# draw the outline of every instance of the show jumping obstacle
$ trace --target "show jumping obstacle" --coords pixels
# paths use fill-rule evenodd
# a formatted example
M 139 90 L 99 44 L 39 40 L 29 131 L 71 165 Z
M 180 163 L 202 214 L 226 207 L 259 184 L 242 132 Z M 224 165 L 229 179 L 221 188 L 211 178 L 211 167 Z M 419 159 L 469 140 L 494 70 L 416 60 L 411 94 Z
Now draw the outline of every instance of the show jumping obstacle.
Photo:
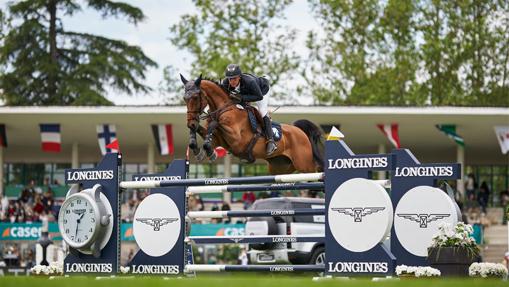
M 459 164 L 420 164 L 408 150 L 400 149 L 388 154 L 355 155 L 344 142 L 335 140 L 325 142 L 324 172 L 236 178 L 187 179 L 189 162 L 184 160 L 174 160 L 163 173 L 134 175 L 133 180 L 120 182 L 121 154 L 107 154 L 95 169 L 66 170 L 66 184 L 80 184 L 87 189 L 98 182 L 113 208 L 114 232 L 99 257 L 83 254 L 74 250 L 65 258 L 64 273 L 73 274 L 74 266 L 101 264 L 109 266 L 114 274 L 119 271 L 120 241 L 118 223 L 120 216 L 118 194 L 122 189 L 135 188 L 150 188 L 152 193 L 139 204 L 133 223 L 134 236 L 140 249 L 129 264 L 131 274 L 178 274 L 196 272 L 251 271 L 285 272 L 304 271 L 323 272 L 335 275 L 393 275 L 396 264 L 425 265 L 425 257 L 409 253 L 399 239 L 400 233 L 392 227 L 393 210 L 406 192 L 417 186 L 435 186 L 438 179 L 459 179 L 461 168 Z M 263 243 L 297 243 L 302 242 L 325 242 L 325 265 L 253 265 L 243 266 L 194 264 L 190 244 Z M 321 190 L 325 192 L 325 209 L 218 211 L 187 211 L 187 196 L 195 194 L 254 191 L 280 191 L 285 190 Z M 302 236 L 283 235 L 219 236 L 189 236 L 190 219 L 200 218 L 293 216 L 296 215 L 325 215 L 325 236 L 312 235 Z M 391 180 L 368 180 L 370 172 L 376 170 L 390 171 Z M 113 174 L 107 178 L 75 179 L 74 173 L 89 172 L 108 174 Z M 383 242 L 392 231 L 390 248 Z M 415 210 L 416 215 L 431 214 L 425 210 Z M 391 188 L 392 202 L 385 190 Z M 415 237 L 417 241 L 422 240 L 417 231 Z M 145 223 L 151 220 L 152 226 Z

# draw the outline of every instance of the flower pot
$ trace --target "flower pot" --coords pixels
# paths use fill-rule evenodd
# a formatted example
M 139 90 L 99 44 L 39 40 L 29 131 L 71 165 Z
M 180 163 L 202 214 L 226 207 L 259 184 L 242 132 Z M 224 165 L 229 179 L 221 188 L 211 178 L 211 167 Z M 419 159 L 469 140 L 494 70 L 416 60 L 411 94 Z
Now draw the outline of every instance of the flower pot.
M 464 277 L 469 276 L 469 266 L 474 262 L 479 262 L 479 255 L 471 252 L 467 248 L 461 247 L 429 247 L 428 250 L 428 255 L 427 260 L 431 267 L 435 268 L 441 271 L 441 276 L 458 277 Z

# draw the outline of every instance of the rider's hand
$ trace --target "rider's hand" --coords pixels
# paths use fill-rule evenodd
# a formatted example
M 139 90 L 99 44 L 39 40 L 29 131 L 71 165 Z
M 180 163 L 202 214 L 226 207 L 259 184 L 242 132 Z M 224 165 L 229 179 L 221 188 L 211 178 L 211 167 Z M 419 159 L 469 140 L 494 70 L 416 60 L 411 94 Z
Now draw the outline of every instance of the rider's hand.
M 234 91 L 233 91 L 231 92 L 230 93 L 230 97 L 234 102 L 239 103 L 240 103 L 242 99 L 241 98 L 240 94 L 238 92 Z

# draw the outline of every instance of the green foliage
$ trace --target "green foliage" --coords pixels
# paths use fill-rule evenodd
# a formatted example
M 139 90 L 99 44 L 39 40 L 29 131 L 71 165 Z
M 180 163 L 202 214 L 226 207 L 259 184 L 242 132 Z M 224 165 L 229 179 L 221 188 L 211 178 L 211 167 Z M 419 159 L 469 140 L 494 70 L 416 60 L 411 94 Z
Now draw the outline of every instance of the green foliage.
M 138 79 L 144 79 L 147 67 L 153 67 L 157 64 L 147 57 L 139 47 L 130 45 L 125 42 L 86 33 L 79 33 L 65 30 L 60 15 L 72 15 L 81 11 L 83 3 L 98 11 L 104 17 L 124 17 L 134 25 L 145 18 L 141 10 L 125 3 L 100 0 L 75 1 L 65 0 L 33 0 L 8 3 L 9 14 L 17 23 L 9 28 L 3 40 L 3 44 L 0 48 L 0 66 L 6 70 L 0 77 L 0 87 L 3 91 L 2 98 L 7 105 L 112 105 L 105 97 L 107 87 L 128 94 L 148 92 L 150 88 L 142 84 Z
M 283 10 L 290 4 L 291 0 L 245 1 L 233 1 L 193 0 L 197 13 L 183 15 L 178 23 L 170 27 L 170 41 L 178 48 L 189 52 L 193 57 L 191 66 L 178 72 L 186 72 L 190 70 L 192 75 L 196 76 L 201 73 L 205 76 L 217 79 L 223 77 L 225 67 L 230 63 L 239 63 L 244 71 L 260 75 L 268 75 L 272 85 L 277 85 L 283 76 L 297 68 L 298 64 L 298 58 L 294 52 L 289 52 L 288 48 L 295 39 L 295 31 L 276 23 L 283 17 Z M 179 76 L 171 72 L 165 74 L 165 81 L 161 84 L 166 92 L 176 92 L 175 82 L 167 78 Z
M 508 1 L 486 1 L 392 0 L 384 1 L 310 0 L 312 10 L 322 28 L 321 34 L 315 31 L 309 32 L 307 44 L 311 54 L 302 72 L 307 84 L 302 90 L 308 90 L 319 103 L 332 104 L 389 105 L 454 105 L 509 106 L 509 85 L 508 74 L 509 42 L 507 37 L 509 30 Z

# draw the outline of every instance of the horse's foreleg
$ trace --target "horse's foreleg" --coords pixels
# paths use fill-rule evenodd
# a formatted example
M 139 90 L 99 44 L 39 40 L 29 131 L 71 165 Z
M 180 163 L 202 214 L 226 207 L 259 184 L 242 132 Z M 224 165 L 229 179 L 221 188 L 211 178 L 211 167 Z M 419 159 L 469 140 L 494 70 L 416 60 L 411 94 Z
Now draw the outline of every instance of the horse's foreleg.
M 217 154 L 214 149 L 212 143 L 213 138 L 215 129 L 219 126 L 217 121 L 212 121 L 208 124 L 207 133 L 204 140 L 203 148 L 205 151 L 208 158 L 209 156 L 210 161 L 214 161 L 217 157 Z
M 191 129 L 190 132 L 189 147 L 193 152 L 193 153 L 198 161 L 203 161 L 204 157 L 205 159 L 205 154 L 201 148 L 198 145 L 196 137 L 197 131 Z M 201 125 L 200 128 L 202 128 Z

